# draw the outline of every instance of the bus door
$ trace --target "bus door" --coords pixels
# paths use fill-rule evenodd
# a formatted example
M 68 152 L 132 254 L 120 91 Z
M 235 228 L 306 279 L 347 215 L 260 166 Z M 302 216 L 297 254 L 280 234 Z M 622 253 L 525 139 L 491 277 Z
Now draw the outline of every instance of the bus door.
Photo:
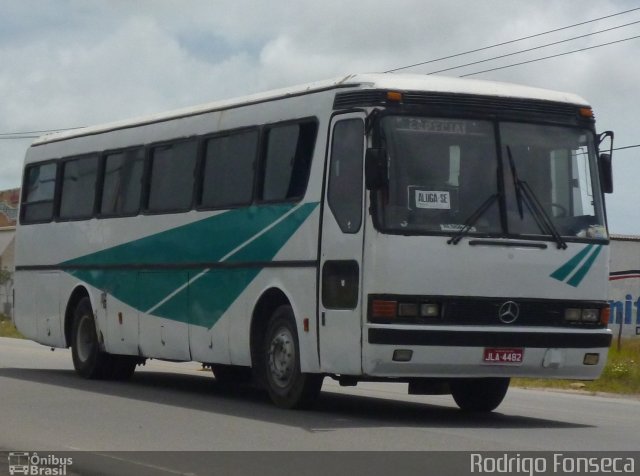
M 364 226 L 363 211 L 363 160 L 365 149 L 365 117 L 362 112 L 334 116 L 331 127 L 329 155 L 326 173 L 326 182 L 321 230 L 321 249 L 319 279 L 319 334 L 320 366 L 323 371 L 348 375 L 359 375 L 362 369 L 361 358 L 362 327 L 361 310 L 362 302 L 361 293 Z

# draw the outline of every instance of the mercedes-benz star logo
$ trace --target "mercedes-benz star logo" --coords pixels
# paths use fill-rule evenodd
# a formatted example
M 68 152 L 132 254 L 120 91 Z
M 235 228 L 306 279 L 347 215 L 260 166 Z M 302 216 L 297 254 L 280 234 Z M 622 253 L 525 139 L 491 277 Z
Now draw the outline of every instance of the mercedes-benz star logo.
M 508 324 L 512 323 L 518 318 L 520 310 L 519 306 L 516 302 L 512 301 L 507 301 L 501 305 L 498 312 L 498 316 L 501 322 Z

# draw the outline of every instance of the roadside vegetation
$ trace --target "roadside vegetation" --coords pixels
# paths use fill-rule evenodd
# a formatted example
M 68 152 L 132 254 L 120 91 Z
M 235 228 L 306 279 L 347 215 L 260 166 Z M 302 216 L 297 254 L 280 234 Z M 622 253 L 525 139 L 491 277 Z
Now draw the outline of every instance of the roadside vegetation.
M 613 343 L 609 351 L 607 363 L 602 375 L 598 380 L 592 381 L 554 380 L 538 379 L 513 379 L 512 384 L 519 387 L 530 388 L 546 388 L 571 389 L 595 393 L 600 392 L 634 395 L 640 395 L 640 338 L 633 339 L 622 339 L 619 350 L 617 343 Z
M 24 338 L 17 330 L 13 324 L 10 318 L 4 315 L 5 314 L 0 314 L 0 337 Z

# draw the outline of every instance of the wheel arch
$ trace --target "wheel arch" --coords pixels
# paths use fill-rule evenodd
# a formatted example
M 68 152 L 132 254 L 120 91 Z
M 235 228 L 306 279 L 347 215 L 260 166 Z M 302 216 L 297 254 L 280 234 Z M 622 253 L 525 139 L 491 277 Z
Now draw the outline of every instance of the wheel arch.
M 254 369 L 259 360 L 260 344 L 267 329 L 269 320 L 276 309 L 283 305 L 293 305 L 288 295 L 278 287 L 271 287 L 263 292 L 257 301 L 254 307 L 251 319 L 250 330 L 250 343 L 251 365 Z
M 83 284 L 78 284 L 73 290 L 67 302 L 64 317 L 64 327 L 65 347 L 70 347 L 72 340 L 72 334 L 74 314 L 76 308 L 81 299 L 87 297 L 91 302 L 93 310 L 94 308 L 94 304 L 89 290 Z

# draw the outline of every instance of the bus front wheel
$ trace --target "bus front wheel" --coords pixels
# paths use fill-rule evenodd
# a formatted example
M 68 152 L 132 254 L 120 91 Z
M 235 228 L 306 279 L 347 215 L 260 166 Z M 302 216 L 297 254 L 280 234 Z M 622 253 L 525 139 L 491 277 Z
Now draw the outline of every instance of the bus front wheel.
M 450 382 L 450 387 L 453 398 L 461 410 L 469 412 L 490 412 L 498 407 L 506 395 L 510 382 L 509 378 L 471 378 L 467 379 L 455 379 Z
M 306 374 L 301 372 L 300 365 L 299 344 L 296 325 L 292 308 L 286 304 L 277 308 L 273 314 L 268 324 L 263 347 L 262 360 L 264 383 L 271 399 L 277 406 L 284 408 L 307 408 L 315 401 L 321 389 L 323 376 L 318 374 Z

